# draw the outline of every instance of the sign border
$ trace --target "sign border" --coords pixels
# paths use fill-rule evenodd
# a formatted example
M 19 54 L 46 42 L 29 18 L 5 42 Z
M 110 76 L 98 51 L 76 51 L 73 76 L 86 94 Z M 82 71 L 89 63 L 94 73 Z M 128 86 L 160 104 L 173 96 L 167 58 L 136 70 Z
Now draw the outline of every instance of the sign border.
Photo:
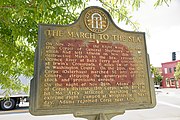
M 109 111 L 110 108 L 114 112 L 120 109 L 123 110 L 143 109 L 148 108 L 152 108 L 156 105 L 155 90 L 151 88 L 155 88 L 154 87 L 154 85 L 153 81 L 150 76 L 150 68 L 149 57 L 147 53 L 146 41 L 145 41 L 144 41 L 145 45 L 146 57 L 146 63 L 148 64 L 147 69 L 148 75 L 149 81 L 148 79 L 150 91 L 151 103 L 152 104 L 144 104 L 132 105 L 126 109 L 125 106 L 104 105 L 96 106 L 96 108 L 93 107 L 95 106 L 81 106 L 73 107 L 69 106 L 68 108 L 54 109 L 46 109 L 46 110 L 38 108 L 38 99 L 37 99 L 40 94 L 38 90 L 38 87 L 40 87 L 40 81 L 39 83 L 40 77 L 40 75 L 39 70 L 41 62 L 40 58 L 41 52 L 41 39 L 43 39 L 42 33 L 41 30 L 42 30 L 44 26 L 51 26 L 68 27 L 73 25 L 77 23 L 77 22 L 87 10 L 95 8 L 98 9 L 102 10 L 107 16 L 110 20 L 109 22 L 110 22 L 119 30 L 129 33 L 137 33 L 135 32 L 127 31 L 123 30 L 116 25 L 113 21 L 111 17 L 107 11 L 102 8 L 94 6 L 91 6 L 82 11 L 81 15 L 80 16 L 77 21 L 70 25 L 53 25 L 41 24 L 39 25 L 38 38 L 38 46 L 35 53 L 34 75 L 34 77 L 31 81 L 30 94 L 30 107 L 29 109 L 31 114 L 40 116 L 41 115 L 47 115 L 66 114 L 70 114 L 72 113 L 77 114 L 78 111 L 83 111 L 81 110 L 88 111 L 92 109 L 94 110 L 92 111 L 100 111 L 104 112 Z M 144 36 L 144 40 L 145 40 L 145 33 L 143 32 L 138 32 L 139 34 L 141 34 Z

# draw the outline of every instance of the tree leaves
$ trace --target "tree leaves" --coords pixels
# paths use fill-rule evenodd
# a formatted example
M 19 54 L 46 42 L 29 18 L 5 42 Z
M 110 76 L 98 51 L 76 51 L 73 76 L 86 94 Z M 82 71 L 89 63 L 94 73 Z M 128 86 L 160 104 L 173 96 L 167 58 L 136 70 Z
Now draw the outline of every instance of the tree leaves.
M 151 65 L 150 64 L 151 68 L 151 72 L 153 76 L 154 82 L 158 84 L 161 82 L 163 77 L 161 75 L 159 70 L 155 67 Z
M 37 45 L 37 41 L 38 25 L 39 23 L 52 24 L 59 24 L 64 25 L 73 23 L 78 18 L 80 13 L 86 6 L 86 2 L 89 2 L 89 0 L 0 0 L 0 75 L 0 86 L 8 91 L 13 90 L 18 90 L 26 88 L 19 80 L 19 76 L 22 75 L 26 76 L 31 77 L 33 76 L 34 62 L 34 52 Z M 99 0 L 104 8 L 106 8 L 113 17 L 113 18 L 117 18 L 119 22 L 125 21 L 126 24 L 131 24 L 134 29 L 138 31 L 137 22 L 131 20 L 132 17 L 131 12 L 138 9 L 143 1 L 144 0 Z M 172 0 L 158 0 L 155 6 L 161 5 L 163 2 L 168 3 Z
M 154 3 L 154 7 L 157 7 L 163 5 L 165 3 L 169 8 L 169 5 L 171 1 L 172 0 L 158 0 Z
M 104 7 L 109 11 L 113 18 L 118 18 L 118 22 L 120 22 L 124 21 L 126 24 L 127 25 L 131 25 L 132 28 L 136 31 L 138 31 L 138 25 L 136 21 L 131 20 L 132 18 L 132 11 L 137 10 L 140 6 L 140 4 L 144 1 L 142 0 L 107 0 L 109 1 L 105 0 L 98 0 L 103 4 L 103 8 Z
M 178 62 L 176 66 L 176 70 L 174 75 L 177 81 L 178 80 L 180 79 L 180 62 Z
M 78 8 L 84 9 L 82 0 L 73 0 L 75 1 L 67 0 L 11 0 L 1 0 L 0 3 L 0 75 L 1 73 L 0 80 L 0 85 L 1 89 L 5 89 L 7 94 L 9 94 L 11 90 L 15 91 L 23 89 L 27 91 L 27 87 L 22 84 L 19 79 L 19 76 L 22 75 L 29 77 L 33 77 L 34 61 L 34 51 L 37 44 L 38 23 L 59 24 L 68 24 L 74 22 L 77 18 L 80 13 L 74 10 Z

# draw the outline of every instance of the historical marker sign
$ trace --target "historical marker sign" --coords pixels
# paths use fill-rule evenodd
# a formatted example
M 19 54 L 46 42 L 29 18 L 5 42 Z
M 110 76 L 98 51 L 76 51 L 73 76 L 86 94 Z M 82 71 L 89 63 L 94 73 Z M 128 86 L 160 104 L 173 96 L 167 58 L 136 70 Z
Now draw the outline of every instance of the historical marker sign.
M 125 31 L 117 27 L 113 22 L 109 14 L 104 9 L 97 7 L 89 7 L 83 11 L 79 19 L 73 24 L 65 26 L 59 25 L 49 25 L 43 24 L 39 25 L 39 34 L 38 47 L 36 51 L 35 68 L 34 78 L 31 82 L 31 95 L 30 112 L 34 115 L 40 115 L 63 114 L 67 113 L 82 114 L 81 111 L 95 111 L 101 113 L 107 110 L 113 111 L 131 109 L 150 108 L 155 105 L 154 87 L 151 79 L 150 78 L 150 71 L 148 58 L 145 41 L 145 33 L 139 32 L 131 32 Z

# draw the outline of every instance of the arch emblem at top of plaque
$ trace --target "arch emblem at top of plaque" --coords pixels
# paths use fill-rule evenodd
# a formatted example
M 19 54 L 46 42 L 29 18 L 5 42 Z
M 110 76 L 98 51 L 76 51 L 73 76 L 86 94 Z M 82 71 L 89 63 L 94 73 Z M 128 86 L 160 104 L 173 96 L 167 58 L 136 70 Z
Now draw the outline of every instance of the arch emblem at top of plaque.
M 104 12 L 99 9 L 95 8 L 88 10 L 85 14 L 84 21 L 86 26 L 91 32 L 100 33 L 105 32 L 109 25 L 108 17 L 107 16 Z

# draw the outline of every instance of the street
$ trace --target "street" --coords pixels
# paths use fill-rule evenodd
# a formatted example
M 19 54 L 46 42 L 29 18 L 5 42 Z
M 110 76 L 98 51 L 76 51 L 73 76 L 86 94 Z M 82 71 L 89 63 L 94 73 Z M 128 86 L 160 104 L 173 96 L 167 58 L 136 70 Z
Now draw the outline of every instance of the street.
M 152 109 L 131 110 L 129 110 L 125 111 L 125 114 L 116 116 L 117 117 L 112 118 L 112 120 L 180 120 L 180 89 L 156 89 L 156 93 L 157 103 L 156 107 Z M 79 118 L 75 118 L 72 114 L 68 115 L 62 115 L 44 116 L 32 116 L 28 111 L 28 107 L 21 107 L 16 110 L 10 111 L 0 111 L 0 120 L 25 120 L 23 119 L 30 120 L 72 120 L 85 120 L 87 119 Z

